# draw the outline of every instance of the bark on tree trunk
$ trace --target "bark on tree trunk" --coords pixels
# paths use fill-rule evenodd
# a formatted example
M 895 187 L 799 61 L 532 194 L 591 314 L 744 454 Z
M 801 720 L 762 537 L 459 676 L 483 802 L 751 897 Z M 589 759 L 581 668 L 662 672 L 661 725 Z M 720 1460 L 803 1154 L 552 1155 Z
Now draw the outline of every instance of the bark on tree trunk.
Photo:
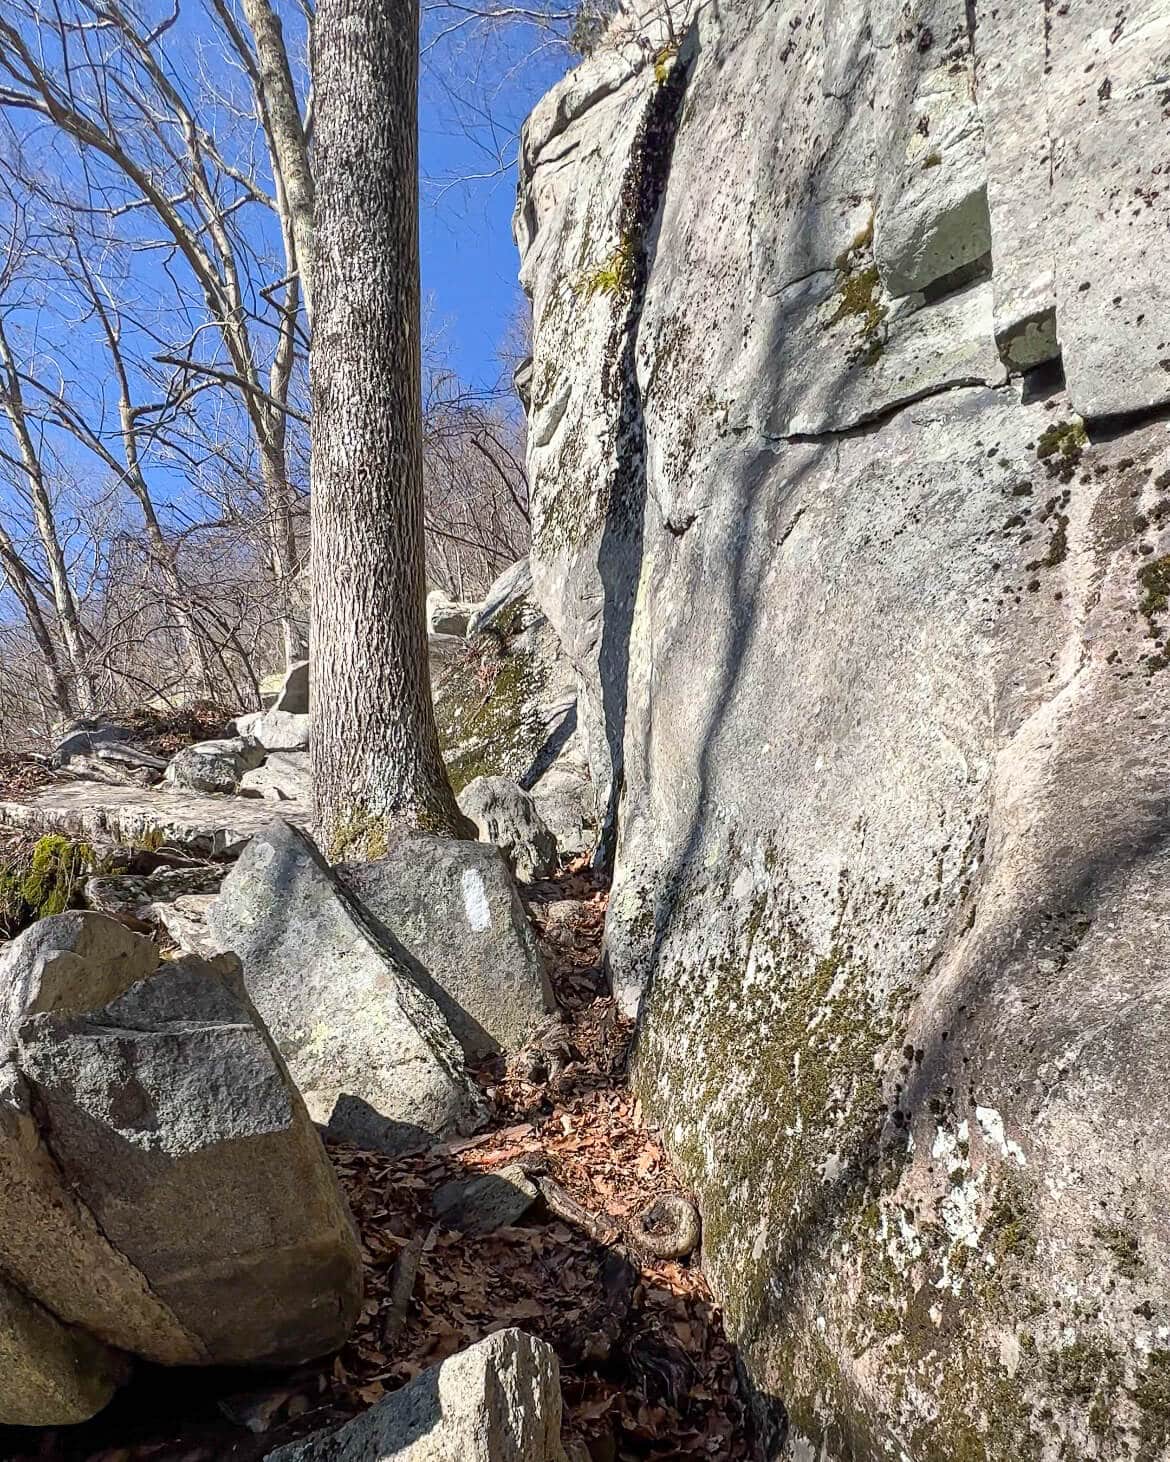
M 469 837 L 474 833 L 458 810 L 442 761 L 431 699 L 424 614 L 417 157 L 418 0 L 321 0 L 315 23 L 315 84 L 318 107 L 315 138 L 316 236 L 314 333 L 310 352 L 312 409 L 313 767 L 318 830 L 330 856 L 377 855 L 395 821 Z
M 268 0 L 242 0 L 242 8 L 253 37 L 259 70 L 258 88 L 265 115 L 266 130 L 283 185 L 306 316 L 312 323 L 314 243 L 314 188 L 300 110 L 279 18 Z

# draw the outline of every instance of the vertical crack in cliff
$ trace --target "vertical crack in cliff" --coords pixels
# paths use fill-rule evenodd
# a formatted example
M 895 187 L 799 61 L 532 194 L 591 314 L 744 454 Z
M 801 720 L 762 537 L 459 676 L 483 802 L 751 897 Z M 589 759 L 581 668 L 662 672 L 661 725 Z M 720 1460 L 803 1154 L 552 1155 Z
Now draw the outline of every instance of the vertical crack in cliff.
M 650 96 L 635 135 L 619 199 L 618 224 L 619 245 L 624 261 L 621 297 L 606 343 L 601 382 L 603 398 L 613 405 L 613 439 L 615 463 L 605 497 L 604 528 L 597 556 L 604 601 L 600 667 L 604 727 L 612 772 L 607 802 L 602 812 L 598 864 L 605 869 L 612 866 L 616 835 L 616 815 L 624 783 L 623 752 L 630 638 L 643 545 L 646 480 L 646 437 L 642 395 L 637 378 L 637 346 L 662 207 L 695 51 L 696 27 L 691 21 L 671 67 Z

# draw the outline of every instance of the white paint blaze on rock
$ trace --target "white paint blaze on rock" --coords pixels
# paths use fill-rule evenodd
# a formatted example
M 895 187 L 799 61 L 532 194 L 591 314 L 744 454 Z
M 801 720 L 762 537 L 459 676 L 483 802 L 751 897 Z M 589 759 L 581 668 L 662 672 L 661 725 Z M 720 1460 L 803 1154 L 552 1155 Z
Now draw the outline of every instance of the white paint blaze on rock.
M 383 858 L 368 863 L 343 865 L 336 872 L 347 890 L 409 965 L 419 986 L 434 1001 L 465 1051 L 472 1056 L 520 1048 L 555 1005 L 532 930 L 502 853 L 493 846 L 414 832 L 399 839 Z
M 461 883 L 465 911 L 470 929 L 477 933 L 490 929 L 492 920 L 482 876 L 476 869 L 468 869 L 462 874 Z
M 619 826 L 605 949 L 616 995 L 640 1014 L 636 1069 L 641 1096 L 718 1227 L 706 1237 L 704 1261 L 757 1386 L 789 1408 L 789 1452 L 829 1462 L 978 1455 L 982 1462 L 1159 1456 L 1170 1436 L 1151 1400 L 1167 1383 L 1164 1295 L 1170 1287 L 1170 1098 L 1157 1041 L 1170 996 L 1161 950 L 1170 931 L 1165 835 L 1170 546 L 1170 272 L 1166 271 L 1169 12 L 1163 4 L 824 0 L 766 8 L 729 0 L 695 8 L 667 65 L 624 55 L 590 59 L 543 100 L 525 130 L 515 229 L 534 315 L 531 468 L 534 589 L 576 665 L 596 785 Z

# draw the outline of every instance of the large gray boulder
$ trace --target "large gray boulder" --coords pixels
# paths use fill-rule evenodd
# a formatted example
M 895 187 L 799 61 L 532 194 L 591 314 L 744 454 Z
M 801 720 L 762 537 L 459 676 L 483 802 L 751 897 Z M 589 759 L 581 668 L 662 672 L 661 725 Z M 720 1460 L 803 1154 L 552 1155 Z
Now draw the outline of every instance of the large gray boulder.
M 507 777 L 482 776 L 476 778 L 460 791 L 457 798 L 460 809 L 475 825 L 480 839 L 492 843 L 500 849 L 518 878 L 529 881 L 550 876 L 557 866 L 557 840 L 544 821 L 532 796 Z
M 184 748 L 173 757 L 166 769 L 165 779 L 176 787 L 198 792 L 231 794 L 237 791 L 245 774 L 260 765 L 264 758 L 264 749 L 254 741 L 237 736 L 200 742 Z
M 478 603 L 451 599 L 442 590 L 434 589 L 427 594 L 425 608 L 428 637 L 452 636 L 462 640 L 467 634 L 469 621 L 480 607 Z
M 71 911 L 38 920 L 0 952 L 0 1062 L 7 1058 L 21 1022 L 41 1012 L 74 1014 L 109 1002 L 136 981 L 152 973 L 160 962 L 157 947 L 110 916 L 90 911 Z
M 502 854 L 496 847 L 414 832 L 403 837 L 378 861 L 340 866 L 336 873 L 357 902 L 417 961 L 419 982 L 438 1006 L 464 1050 L 473 1055 L 518 1048 L 556 1006 L 531 927 Z
M 3 1383 L 0 1387 L 0 1424 L 33 1427 L 75 1424 L 87 1420 L 106 1406 L 127 1373 L 126 1358 L 104 1347 L 95 1339 L 67 1326 L 0 1276 L 0 1366 L 3 1370 Z
M 733 0 L 698 8 L 673 61 L 590 59 L 541 103 L 524 131 L 516 228 L 535 325 L 529 448 L 535 593 L 581 677 L 579 711 L 618 843 L 605 949 L 618 993 L 638 1015 L 637 1089 L 708 1217 L 703 1260 L 756 1393 L 787 1407 L 786 1456 L 836 1462 L 1161 1457 L 1170 1445 L 1165 1297 L 1170 1285 L 1170 1104 L 1160 1032 L 1169 1004 L 1166 792 L 1170 450 L 1170 276 L 1165 267 L 1166 6 L 933 0 L 887 6 L 826 0 L 767 8 Z
M 310 718 L 308 714 L 292 712 L 275 708 L 251 713 L 235 718 L 234 728 L 237 735 L 269 752 L 280 751 L 305 751 L 310 744 Z
M 102 1007 L 79 1014 L 39 1014 L 21 1025 L 16 1062 L 30 1086 L 41 1132 L 66 1183 L 91 1215 L 104 1239 L 126 1258 L 206 1360 L 220 1364 L 298 1363 L 341 1345 L 361 1308 L 361 1266 L 355 1231 L 322 1147 L 281 1059 L 246 995 L 236 958 L 224 956 L 210 963 L 190 958 L 170 963 Z M 116 1313 L 103 1331 L 110 1338 L 119 1333 Z
M 440 741 L 452 785 L 457 793 L 478 776 L 505 776 L 519 783 L 533 798 L 564 854 L 591 850 L 597 839 L 597 812 L 584 727 L 579 720 L 578 676 L 550 623 L 531 598 L 527 561 L 521 560 L 491 588 L 484 605 L 493 612 L 472 623 L 483 632 L 470 648 L 459 640 L 460 653 L 432 662 L 432 688 Z
M 222 949 L 235 951 L 242 960 L 248 991 L 276 1041 L 314 1119 L 342 1138 L 394 1152 L 416 1151 L 440 1137 L 472 1131 L 482 1117 L 481 1104 L 466 1071 L 463 1052 L 437 1006 L 420 987 L 404 953 L 368 924 L 306 835 L 279 820 L 251 841 L 230 873 L 207 917 L 209 936 Z
M 505 570 L 493 583 L 481 603 L 470 617 L 466 629 L 467 638 L 492 630 L 502 636 L 509 629 L 504 622 L 509 610 L 521 604 L 532 591 L 533 581 L 529 558 L 525 556 Z
M 166 1364 L 297 1363 L 333 1349 L 345 1339 L 361 1304 L 361 1258 L 351 1220 L 321 1142 L 274 1046 L 247 997 L 235 957 L 160 963 L 155 945 L 102 914 L 82 912 L 40 921 L 6 950 L 4 964 L 7 1058 L 0 1061 L 0 1348 L 6 1363 L 0 1422 L 49 1425 L 80 1421 L 101 1407 L 125 1370 L 123 1352 Z
M 166 771 L 167 761 L 133 744 L 136 733 L 132 727 L 116 722 L 90 718 L 73 722 L 58 736 L 51 759 L 53 765 L 76 776 L 117 786 L 149 786 L 158 782 Z
M 312 803 L 312 781 L 308 754 L 304 752 L 271 752 L 260 766 L 245 773 L 240 782 L 239 791 L 241 795 L 259 797 L 275 802 L 295 802 L 308 808 Z
M 269 1462 L 449 1462 L 567 1462 L 561 1439 L 562 1401 L 556 1355 L 546 1343 L 517 1329 L 504 1329 L 427 1371 L 338 1430 L 314 1436 L 269 1453 Z
M 278 712 L 296 715 L 307 715 L 309 711 L 310 671 L 309 661 L 305 659 L 294 663 L 286 674 L 271 709 Z

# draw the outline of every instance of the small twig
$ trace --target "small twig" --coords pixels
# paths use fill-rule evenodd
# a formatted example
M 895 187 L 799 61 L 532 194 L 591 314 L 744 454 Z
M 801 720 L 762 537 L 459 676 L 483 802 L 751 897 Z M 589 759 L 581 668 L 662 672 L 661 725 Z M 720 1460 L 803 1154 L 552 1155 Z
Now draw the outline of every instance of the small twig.
M 421 1257 L 437 1230 L 439 1224 L 433 1224 L 427 1232 L 415 1235 L 402 1250 L 396 1262 L 390 1290 L 390 1300 L 383 1328 L 383 1344 L 389 1348 L 396 1342 L 405 1324 L 414 1290 Z

